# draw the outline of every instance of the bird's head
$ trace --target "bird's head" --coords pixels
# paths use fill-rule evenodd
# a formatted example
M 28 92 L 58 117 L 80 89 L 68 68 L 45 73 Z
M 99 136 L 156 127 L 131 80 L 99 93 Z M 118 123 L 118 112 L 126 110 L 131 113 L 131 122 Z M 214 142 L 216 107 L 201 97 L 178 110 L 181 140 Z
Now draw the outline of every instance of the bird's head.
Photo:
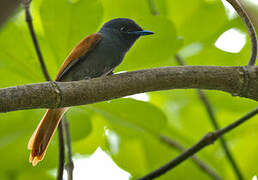
M 118 37 L 122 41 L 129 47 L 131 47 L 136 40 L 141 36 L 154 34 L 154 33 L 150 31 L 144 30 L 137 24 L 132 20 L 131 19 L 123 18 L 116 18 L 118 19 L 114 19 L 107 22 L 103 25 L 99 32 L 103 34 L 107 34 L 110 35 L 110 34 L 114 37 Z

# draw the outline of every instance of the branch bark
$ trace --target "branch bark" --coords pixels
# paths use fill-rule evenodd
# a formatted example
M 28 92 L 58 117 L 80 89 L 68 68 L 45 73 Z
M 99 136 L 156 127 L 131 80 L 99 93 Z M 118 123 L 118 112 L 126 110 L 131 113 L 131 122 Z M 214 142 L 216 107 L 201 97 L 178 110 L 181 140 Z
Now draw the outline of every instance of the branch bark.
M 230 93 L 234 96 L 240 96 L 258 101 L 258 67 L 251 66 L 235 67 L 203 66 L 184 66 L 182 67 L 166 67 L 143 70 L 123 73 L 105 77 L 95 78 L 90 80 L 86 80 L 70 82 L 51 82 L 18 86 L 0 89 L 0 112 L 5 112 L 17 110 L 39 108 L 55 108 L 72 106 L 88 104 L 108 100 L 139 93 L 153 91 L 173 89 L 187 89 L 194 88 L 216 90 L 224 91 Z

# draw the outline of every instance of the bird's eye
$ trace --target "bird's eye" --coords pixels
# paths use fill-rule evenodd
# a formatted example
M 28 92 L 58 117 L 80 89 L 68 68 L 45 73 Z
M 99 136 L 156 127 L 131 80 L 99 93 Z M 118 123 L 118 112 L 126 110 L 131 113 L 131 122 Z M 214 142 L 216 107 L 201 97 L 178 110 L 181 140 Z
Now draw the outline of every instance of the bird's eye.
M 128 32 L 128 28 L 125 26 L 124 26 L 119 30 L 122 32 Z

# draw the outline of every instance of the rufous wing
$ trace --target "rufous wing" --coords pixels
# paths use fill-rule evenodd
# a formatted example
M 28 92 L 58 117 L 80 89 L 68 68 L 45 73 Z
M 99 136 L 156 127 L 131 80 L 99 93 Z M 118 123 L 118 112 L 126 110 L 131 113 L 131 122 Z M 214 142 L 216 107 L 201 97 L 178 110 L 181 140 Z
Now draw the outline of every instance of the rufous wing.
M 62 65 L 56 77 L 56 81 L 57 79 L 58 81 L 63 74 L 63 73 L 66 69 L 71 64 L 79 58 L 94 49 L 98 43 L 102 38 L 101 34 L 97 33 L 95 33 L 93 34 L 88 36 L 81 40 L 73 49 L 67 57 L 63 64 Z

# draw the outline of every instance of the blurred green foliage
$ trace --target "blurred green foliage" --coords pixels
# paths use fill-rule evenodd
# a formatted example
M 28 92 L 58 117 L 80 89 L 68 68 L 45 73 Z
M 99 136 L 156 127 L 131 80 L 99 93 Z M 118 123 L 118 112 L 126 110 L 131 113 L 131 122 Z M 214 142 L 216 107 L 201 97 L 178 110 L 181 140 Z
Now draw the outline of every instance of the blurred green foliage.
M 178 65 L 173 57 L 179 52 L 189 65 L 243 65 L 247 64 L 250 52 L 250 45 L 249 40 L 239 53 L 229 53 L 216 48 L 214 44 L 217 38 L 225 31 L 234 27 L 247 34 L 243 24 L 238 17 L 232 19 L 228 18 L 223 4 L 218 0 L 180 0 L 154 0 L 155 7 L 152 7 L 148 0 L 46 0 L 42 1 L 33 1 L 32 8 L 33 21 L 45 61 L 52 78 L 54 78 L 60 65 L 72 48 L 81 39 L 87 35 L 96 32 L 105 21 L 115 18 L 122 17 L 132 18 L 144 28 L 155 32 L 154 36 L 141 38 L 132 48 L 117 71 L 128 71 L 147 68 Z M 175 90 L 149 93 L 149 101 L 145 102 L 129 98 L 124 98 L 70 109 L 67 116 L 70 122 L 73 147 L 74 153 L 91 155 L 99 146 L 106 151 L 119 166 L 130 173 L 133 179 L 141 176 L 159 167 L 177 155 L 177 151 L 160 142 L 158 136 L 163 134 L 175 139 L 187 147 L 199 140 L 202 136 L 213 129 L 203 106 L 194 90 Z M 44 110 L 28 110 L 0 114 L 0 179 L 19 179 L 53 179 L 47 172 L 57 166 L 57 137 L 53 138 L 44 160 L 34 169 L 28 162 L 28 156 L 27 143 L 42 115 Z M 22 9 L 0 29 L 0 73 L 1 77 L 0 88 L 44 81 L 28 30 L 24 20 L 24 13 Z M 233 154 L 245 177 L 249 179 L 258 174 L 257 161 L 258 118 L 257 117 L 230 133 L 225 137 Z M 238 97 L 232 97 L 228 94 L 216 91 L 208 91 L 208 96 L 214 107 L 220 126 L 225 126 L 257 106 L 256 102 Z M 226 159 L 220 145 L 217 141 L 215 144 L 201 151 L 198 156 L 218 172 L 224 179 L 235 179 L 234 175 L 230 165 Z M 209 179 L 209 176 L 199 169 L 192 161 L 188 160 L 159 179 Z M 120 139 L 119 149 L 115 151 L 112 147 L 112 143 L 108 141 L 108 131 L 113 131 Z M 151 13 L 153 8 L 159 13 L 155 16 Z

